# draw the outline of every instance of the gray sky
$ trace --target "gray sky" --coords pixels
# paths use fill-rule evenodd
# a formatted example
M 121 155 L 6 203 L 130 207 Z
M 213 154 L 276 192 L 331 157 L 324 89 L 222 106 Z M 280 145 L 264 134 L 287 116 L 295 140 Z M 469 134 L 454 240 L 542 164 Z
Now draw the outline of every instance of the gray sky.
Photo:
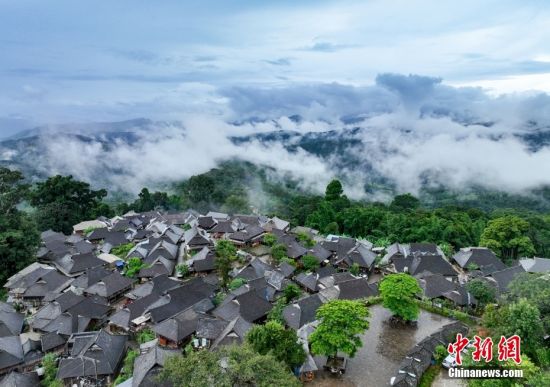
M 321 1 L 141 1 L 50 1 L 0 0 L 0 137 L 30 125 L 61 122 L 112 121 L 141 117 L 170 120 L 197 113 L 235 119 L 235 96 L 242 87 L 266 91 L 292 88 L 297 94 L 319 84 L 337 84 L 359 87 L 373 85 L 379 73 L 419 74 L 441 78 L 445 84 L 456 86 L 481 86 L 492 96 L 532 90 L 550 91 L 550 5 L 544 1 Z

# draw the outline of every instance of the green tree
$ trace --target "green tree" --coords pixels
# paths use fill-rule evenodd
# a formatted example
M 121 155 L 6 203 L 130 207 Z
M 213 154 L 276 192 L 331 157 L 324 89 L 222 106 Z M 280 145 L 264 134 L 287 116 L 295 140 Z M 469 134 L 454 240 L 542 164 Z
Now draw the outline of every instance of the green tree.
M 324 233 L 328 235 L 333 234 L 339 234 L 339 226 L 337 222 L 331 222 L 327 224 L 324 229 Z
M 211 386 L 221 387 L 248 386 L 268 387 L 279 386 L 297 387 L 301 385 L 288 369 L 284 363 L 279 361 L 271 354 L 261 355 L 254 350 L 247 344 L 238 346 L 225 346 L 216 351 L 192 351 L 186 357 L 178 355 L 167 359 L 159 379 L 172 382 L 176 386 L 196 387 Z
M 316 269 L 320 266 L 320 264 L 315 256 L 308 254 L 306 254 L 301 258 L 302 264 L 305 270 L 308 271 L 312 271 Z
M 303 232 L 299 232 L 301 233 L 297 233 L 296 236 L 297 240 L 305 246 L 305 247 L 310 248 L 314 246 L 315 244 L 315 242 L 307 233 Z
M 188 265 L 186 264 L 179 264 L 176 266 L 176 270 L 178 274 L 182 277 L 186 277 L 190 274 L 190 270 Z
M 274 262 L 279 262 L 285 257 L 287 253 L 287 249 L 286 245 L 278 243 L 272 246 L 271 251 L 272 258 L 276 261 Z
M 535 251 L 532 241 L 527 234 L 530 226 L 528 222 L 514 215 L 507 215 L 489 221 L 480 238 L 480 245 L 490 248 L 500 257 L 505 261 L 510 261 L 521 256 L 532 256 Z
M 347 300 L 332 300 L 321 306 L 317 311 L 316 316 L 320 323 L 309 339 L 312 352 L 316 354 L 330 356 L 336 356 L 339 351 L 343 352 L 353 357 L 357 351 L 362 345 L 359 335 L 363 334 L 369 327 L 369 323 L 367 319 L 369 316 L 369 311 L 363 302 Z
M 349 269 L 350 273 L 356 276 L 360 274 L 360 267 L 358 263 L 353 263 Z
M 327 185 L 325 193 L 325 200 L 330 201 L 336 200 L 341 198 L 343 194 L 343 187 L 340 181 L 336 179 L 334 179 Z
M 278 360 L 287 364 L 290 369 L 300 366 L 305 361 L 306 355 L 302 345 L 299 342 L 295 331 L 291 329 L 285 329 L 283 325 L 275 321 L 270 321 L 263 325 L 256 325 L 247 333 L 246 340 L 255 351 L 263 355 L 270 353 Z
M 405 273 L 399 273 L 397 274 L 392 274 L 387 276 L 381 281 L 379 289 L 383 300 L 383 305 L 398 317 L 407 321 L 415 320 L 418 316 L 419 312 L 419 307 L 414 298 L 422 291 L 415 278 Z
M 283 291 L 283 295 L 287 303 L 299 297 L 301 293 L 301 291 L 299 287 L 295 284 L 292 283 L 287 285 Z
M 229 273 L 232 267 L 232 263 L 236 260 L 236 249 L 234 245 L 229 241 L 225 240 L 219 240 L 216 245 L 216 254 L 217 258 L 215 262 L 216 267 L 222 279 L 223 286 L 227 286 L 229 279 Z
M 127 260 L 126 265 L 126 269 L 125 273 L 127 277 L 134 278 L 138 275 L 139 271 L 146 266 L 141 260 L 140 258 L 136 257 L 132 257 Z
M 34 224 L 26 214 L 18 209 L 18 205 L 22 203 L 28 193 L 28 186 L 23 183 L 23 177 L 21 173 L 17 171 L 12 171 L 6 168 L 0 167 L 0 256 L 2 260 L 2 269 L 0 272 L 0 283 L 4 284 L 9 277 L 22 269 L 34 261 L 37 248 L 41 240 Z
M 139 344 L 143 344 L 155 339 L 155 333 L 149 328 L 145 328 L 137 333 L 137 341 Z
M 277 239 L 272 233 L 268 233 L 263 236 L 263 243 L 266 245 L 271 247 L 272 246 L 276 243 Z
M 40 230 L 44 230 L 51 229 L 55 231 L 60 231 L 66 234 L 71 234 L 73 225 L 82 221 L 98 217 L 100 215 L 110 215 L 102 213 L 106 208 L 101 201 L 107 195 L 107 191 L 103 189 L 99 190 L 92 190 L 89 184 L 81 181 L 74 180 L 72 176 L 64 176 L 58 175 L 48 178 L 46 181 L 37 183 L 30 195 L 30 202 L 36 209 L 36 219 Z
M 135 244 L 132 242 L 120 245 L 113 248 L 110 253 L 122 259 L 126 259 L 127 256 L 130 251 L 135 245 Z
M 250 209 L 246 192 L 242 192 L 238 194 L 233 194 L 227 197 L 221 209 L 225 212 L 234 214 L 237 213 L 248 213 Z
M 508 300 L 514 302 L 524 298 L 534 305 L 538 308 L 544 325 L 548 332 L 550 329 L 550 282 L 547 278 L 547 273 L 521 273 L 508 286 L 509 291 L 507 295 Z
M 44 369 L 44 376 L 40 384 L 44 387 L 62 387 L 62 382 L 56 379 L 58 369 L 57 364 L 57 358 L 56 354 L 52 353 L 48 353 L 43 357 L 42 361 L 42 365 Z
M 124 360 L 122 369 L 119 375 L 116 379 L 114 385 L 117 385 L 129 379 L 133 375 L 134 365 L 135 360 L 139 355 L 139 350 L 129 350 L 126 355 Z
M 420 206 L 420 200 L 409 193 L 404 194 L 395 196 L 393 200 L 390 205 L 392 209 L 400 211 L 405 210 L 414 210 Z
M 495 302 L 496 298 L 496 288 L 488 284 L 485 280 L 478 278 L 468 281 L 467 289 L 482 306 L 492 302 Z
M 246 280 L 242 278 L 234 278 L 229 284 L 229 290 L 235 290 L 246 284 Z

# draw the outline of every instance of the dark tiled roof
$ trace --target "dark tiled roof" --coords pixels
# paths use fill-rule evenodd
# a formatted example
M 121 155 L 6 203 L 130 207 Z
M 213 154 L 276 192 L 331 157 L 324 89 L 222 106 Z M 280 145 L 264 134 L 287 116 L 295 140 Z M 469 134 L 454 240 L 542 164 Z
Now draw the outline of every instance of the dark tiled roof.
M 414 255 L 420 254 L 421 255 L 437 255 L 439 254 L 438 249 L 436 244 L 432 243 L 411 243 L 410 246 L 410 253 Z
M 2 379 L 0 382 L 0 387 L 36 387 L 40 385 L 40 380 L 36 372 L 24 373 L 20 373 L 16 371 L 13 371 Z
M 348 281 L 342 282 L 337 285 L 340 291 L 339 295 L 339 299 L 344 299 L 351 300 L 369 297 L 378 295 L 378 290 L 375 285 L 368 284 L 367 279 L 365 278 L 358 278 Z
M 15 311 L 11 305 L 1 302 L 0 303 L 0 336 L 16 336 L 20 334 L 22 330 L 25 316 L 22 314 Z
M 8 336 L 4 337 L 0 337 L 0 370 L 15 366 L 23 362 L 24 358 L 23 350 L 19 336 Z
M 413 260 L 409 269 L 409 273 L 412 275 L 419 275 L 423 273 L 441 274 L 445 276 L 456 276 L 457 273 L 450 263 L 441 256 L 439 255 L 418 255 L 413 258 Z
M 109 275 L 105 277 L 100 281 L 89 287 L 85 291 L 85 293 L 99 295 L 99 296 L 109 298 L 116 294 L 120 292 L 131 288 L 133 281 L 129 278 L 121 275 L 118 271 L 115 271 Z
M 42 351 L 45 352 L 50 351 L 61 346 L 63 346 L 66 342 L 66 338 L 62 336 L 56 332 L 50 332 L 41 336 L 41 341 Z
M 301 299 L 294 303 L 287 306 L 283 309 L 283 317 L 288 326 L 294 329 L 298 329 L 307 323 L 315 321 L 316 317 L 315 317 L 317 310 L 323 303 L 318 294 L 315 294 Z
M 479 247 L 463 248 L 452 257 L 462 268 L 468 268 L 469 264 L 474 264 L 481 268 L 481 267 L 490 265 L 494 265 L 497 270 L 502 270 L 506 268 L 503 262 L 499 259 L 496 256 L 492 251 L 486 248 Z
M 505 292 L 508 290 L 508 286 L 513 280 L 516 276 L 520 274 L 525 272 L 524 268 L 520 265 L 511 267 L 498 271 L 492 273 L 491 276 L 497 283 L 500 292 Z
M 100 332 L 89 332 L 74 334 L 69 340 L 73 345 L 69 358 L 62 358 L 59 363 L 57 378 L 62 379 L 100 375 L 113 375 L 124 357 L 126 350 L 126 345 L 128 337 L 125 335 L 112 335 L 102 329 Z

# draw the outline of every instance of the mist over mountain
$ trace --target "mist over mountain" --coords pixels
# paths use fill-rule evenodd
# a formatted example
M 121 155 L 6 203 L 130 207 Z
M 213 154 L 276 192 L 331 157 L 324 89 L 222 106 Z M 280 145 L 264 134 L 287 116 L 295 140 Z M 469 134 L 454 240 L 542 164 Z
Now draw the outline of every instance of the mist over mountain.
M 237 159 L 271 167 L 281 176 L 290 176 L 298 181 L 303 189 L 318 192 L 335 176 L 345 180 L 349 195 L 355 198 L 380 199 L 388 192 L 418 192 L 423 188 L 444 188 L 466 192 L 472 187 L 523 194 L 550 184 L 550 176 L 545 170 L 550 164 L 550 96 L 544 93 L 520 93 L 492 97 L 479 88 L 457 88 L 445 84 L 438 78 L 413 75 L 383 74 L 378 76 L 374 85 L 362 87 L 339 84 L 299 84 L 276 88 L 244 87 L 219 88 L 217 107 L 223 106 L 221 114 L 186 114 L 179 120 L 164 121 L 139 119 L 108 123 L 48 125 L 25 131 L 0 142 L 0 163 L 21 169 L 29 176 L 40 178 L 54 174 L 71 174 L 96 186 L 112 187 L 124 192 L 135 193 L 144 186 L 160 187 L 208 170 L 224 160 Z M 205 101 L 202 111 L 210 112 L 213 108 Z

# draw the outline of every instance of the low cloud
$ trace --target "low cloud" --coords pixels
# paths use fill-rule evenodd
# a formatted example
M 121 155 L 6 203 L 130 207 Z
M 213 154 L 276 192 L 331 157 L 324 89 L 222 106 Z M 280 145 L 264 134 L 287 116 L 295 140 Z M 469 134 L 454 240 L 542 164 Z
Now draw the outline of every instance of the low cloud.
M 306 189 L 321 192 L 332 177 L 344 178 L 351 198 L 365 197 L 365 183 L 383 179 L 400 192 L 417 192 L 425 185 L 440 184 L 460 191 L 477 186 L 512 192 L 524 192 L 550 183 L 550 177 L 544 168 L 550 163 L 550 96 L 543 93 L 514 94 L 491 97 L 479 88 L 458 88 L 447 85 L 438 78 L 409 75 L 384 74 L 377 77 L 375 85 L 359 87 L 339 84 L 300 84 L 284 87 L 230 87 L 219 89 L 205 88 L 209 98 L 194 98 L 205 105 L 215 102 L 216 109 L 223 109 L 223 115 L 203 114 L 185 115 L 180 123 L 152 125 L 135 131 L 135 141 L 110 140 L 97 136 L 89 142 L 70 136 L 45 137 L 38 165 L 47 173 L 70 173 L 82 179 L 97 183 L 98 177 L 111 187 L 134 193 L 144 186 L 157 187 L 207 171 L 223 160 L 235 158 L 274 168 L 280 176 L 291 175 Z M 261 138 L 251 135 L 277 132 L 288 134 Z M 212 106 L 196 106 L 193 111 L 212 111 Z M 234 143 L 232 136 L 247 140 Z

